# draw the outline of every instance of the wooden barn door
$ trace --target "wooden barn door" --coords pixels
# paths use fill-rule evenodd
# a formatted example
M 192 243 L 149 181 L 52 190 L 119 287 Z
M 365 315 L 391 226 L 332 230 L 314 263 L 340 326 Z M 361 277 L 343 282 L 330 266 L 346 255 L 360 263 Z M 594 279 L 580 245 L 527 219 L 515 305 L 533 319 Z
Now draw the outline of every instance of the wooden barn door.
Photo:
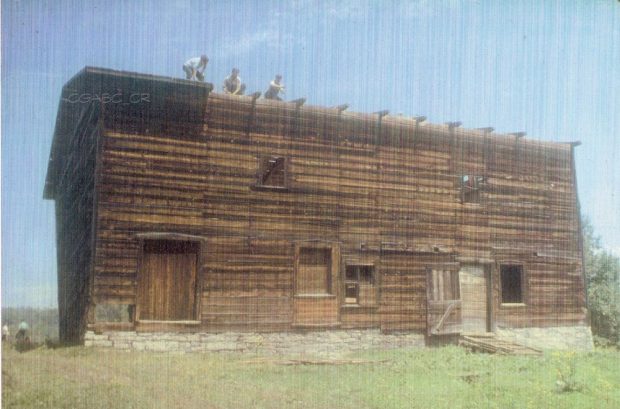
M 312 327 L 333 326 L 338 324 L 338 304 L 335 292 L 336 288 L 334 279 L 338 277 L 339 257 L 337 248 L 326 247 L 303 247 L 297 248 L 296 255 L 295 287 L 294 304 L 294 325 Z
M 165 240 L 146 240 L 144 244 L 139 274 L 138 303 L 139 320 L 170 321 L 182 321 L 195 319 L 196 284 L 198 247 L 197 243 L 181 241 Z
M 460 269 L 459 276 L 461 301 L 462 303 L 462 318 L 463 332 L 474 333 L 483 333 L 488 331 L 488 282 L 483 265 L 463 265 Z
M 457 265 L 438 265 L 427 268 L 427 335 L 437 335 L 456 334 L 461 332 L 461 304 L 458 279 L 459 277 Z

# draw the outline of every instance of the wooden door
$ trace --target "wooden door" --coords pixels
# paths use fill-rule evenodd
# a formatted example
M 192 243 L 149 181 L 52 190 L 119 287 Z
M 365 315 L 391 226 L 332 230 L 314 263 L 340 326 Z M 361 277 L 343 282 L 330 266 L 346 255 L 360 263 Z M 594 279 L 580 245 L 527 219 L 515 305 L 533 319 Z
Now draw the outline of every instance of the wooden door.
M 434 335 L 455 334 L 461 332 L 461 304 L 458 279 L 459 278 L 458 271 L 454 265 L 439 265 L 427 268 L 427 332 L 429 336 Z
M 459 274 L 460 291 L 462 306 L 462 318 L 463 332 L 474 333 L 483 333 L 488 331 L 488 285 L 487 278 L 484 267 L 480 265 L 465 265 L 461 267 Z
M 301 248 L 299 254 L 299 260 L 296 279 L 296 290 L 297 294 L 314 294 L 318 295 L 331 293 L 331 282 L 330 278 L 331 258 L 331 249 L 325 249 Z
M 139 320 L 176 321 L 195 320 L 195 313 L 197 258 L 197 244 L 189 242 L 160 240 L 148 240 L 144 245 L 140 270 L 138 297 L 139 313 Z
M 295 277 L 294 316 L 294 326 L 333 326 L 338 324 L 338 307 L 333 280 L 338 275 L 333 273 L 338 265 L 338 260 L 334 261 L 334 254 L 335 250 L 330 247 L 314 248 L 297 248 L 297 259 Z

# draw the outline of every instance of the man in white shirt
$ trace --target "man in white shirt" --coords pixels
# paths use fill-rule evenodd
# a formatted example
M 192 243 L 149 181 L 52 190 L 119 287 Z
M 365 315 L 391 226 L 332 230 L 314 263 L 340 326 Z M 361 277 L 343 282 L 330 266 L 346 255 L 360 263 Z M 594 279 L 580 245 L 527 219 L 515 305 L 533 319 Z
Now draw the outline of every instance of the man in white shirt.
M 238 68 L 233 68 L 231 74 L 225 80 L 223 86 L 223 90 L 226 94 L 239 95 L 243 95 L 246 87 L 242 82 L 240 77 L 238 76 L 239 72 Z
M 186 75 L 186 79 L 191 80 L 204 82 L 204 72 L 206 68 L 207 64 L 209 60 L 205 54 L 201 56 L 192 58 L 186 61 L 183 66 L 183 70 Z
M 278 94 L 280 93 L 284 93 L 284 87 L 281 83 L 282 76 L 278 74 L 273 81 L 271 81 L 268 89 L 265 94 L 265 98 L 275 100 L 282 101 Z

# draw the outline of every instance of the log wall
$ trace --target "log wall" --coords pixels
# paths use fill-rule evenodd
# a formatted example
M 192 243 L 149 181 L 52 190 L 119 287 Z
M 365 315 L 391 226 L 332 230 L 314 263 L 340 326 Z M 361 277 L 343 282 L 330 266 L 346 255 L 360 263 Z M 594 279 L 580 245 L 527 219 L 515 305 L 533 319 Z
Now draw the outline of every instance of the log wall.
M 224 330 L 280 331 L 295 328 L 295 316 L 330 327 L 357 328 L 379 327 L 384 331 L 427 330 L 427 266 L 458 262 L 489 265 L 493 324 L 503 326 L 575 325 L 586 320 L 572 151 L 568 145 L 554 144 L 418 122 L 405 118 L 341 112 L 336 110 L 216 94 L 200 96 L 159 90 L 151 86 L 151 104 L 106 105 L 96 179 L 96 220 L 93 304 L 135 304 L 141 235 L 157 233 L 179 234 L 200 238 L 198 326 L 189 330 L 219 331 Z M 338 250 L 329 300 L 295 302 L 295 255 L 298 248 L 325 242 Z M 344 305 L 344 272 L 348 263 L 374 264 L 373 288 L 359 287 L 368 301 L 355 306 Z M 522 265 L 526 282 L 523 306 L 501 306 L 499 268 L 502 263 Z M 285 186 L 261 186 L 260 171 L 271 158 L 286 158 Z M 462 176 L 483 178 L 474 201 L 464 200 Z
M 420 125 L 384 118 L 382 122 L 365 116 L 258 101 L 253 109 L 251 99 L 211 94 L 202 128 L 193 135 L 132 133 L 130 121 L 118 112 L 106 122 L 99 190 L 99 209 L 95 295 L 99 300 L 135 303 L 135 234 L 153 231 L 179 232 L 206 237 L 201 320 L 207 330 L 229 328 L 279 330 L 290 328 L 296 314 L 311 322 L 313 314 L 331 318 L 346 327 L 380 326 L 385 331 L 426 329 L 426 266 L 430 263 L 453 261 L 456 255 L 470 259 L 490 259 L 523 263 L 528 282 L 528 306 L 504 308 L 496 296 L 496 321 L 502 325 L 549 325 L 583 319 L 579 264 L 557 255 L 552 259 L 534 255 L 545 250 L 569 256 L 577 254 L 576 216 L 570 166 L 570 149 L 506 137 L 472 136 L 454 128 L 435 134 Z M 339 300 L 318 302 L 302 301 L 293 309 L 294 243 L 306 240 L 324 240 L 340 243 L 343 260 L 372 259 L 379 276 L 377 305 L 349 309 Z M 288 186 L 283 190 L 256 187 L 261 158 L 272 156 L 287 158 Z M 487 180 L 477 203 L 462 203 L 460 179 L 462 175 L 481 175 Z M 519 257 L 506 257 L 511 250 L 520 250 Z M 169 120 L 167 127 L 174 130 L 176 125 Z M 496 287 L 500 279 L 494 268 Z

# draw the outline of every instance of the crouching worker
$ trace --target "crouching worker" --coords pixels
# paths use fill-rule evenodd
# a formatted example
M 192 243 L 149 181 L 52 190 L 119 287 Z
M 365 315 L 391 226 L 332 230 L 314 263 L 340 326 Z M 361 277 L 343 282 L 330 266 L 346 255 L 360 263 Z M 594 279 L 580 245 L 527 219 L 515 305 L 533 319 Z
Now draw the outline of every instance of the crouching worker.
M 22 352 L 31 349 L 31 343 L 30 338 L 28 334 L 29 328 L 28 324 L 23 321 L 18 325 L 18 330 L 15 336 L 15 346 L 18 351 Z
M 183 67 L 183 71 L 185 72 L 187 80 L 192 80 L 197 81 L 204 82 L 204 72 L 206 68 L 207 64 L 209 60 L 205 54 L 201 56 L 192 58 L 186 61 Z
M 279 93 L 284 93 L 284 87 L 281 83 L 282 75 L 276 75 L 274 80 L 270 82 L 269 87 L 264 96 L 266 100 L 267 99 L 276 100 L 280 101 L 283 100 L 279 97 Z
M 223 89 L 224 93 L 234 95 L 243 95 L 245 91 L 246 86 L 242 83 L 241 79 L 238 75 L 240 71 L 236 68 L 233 68 L 231 74 L 225 80 L 223 85 Z

